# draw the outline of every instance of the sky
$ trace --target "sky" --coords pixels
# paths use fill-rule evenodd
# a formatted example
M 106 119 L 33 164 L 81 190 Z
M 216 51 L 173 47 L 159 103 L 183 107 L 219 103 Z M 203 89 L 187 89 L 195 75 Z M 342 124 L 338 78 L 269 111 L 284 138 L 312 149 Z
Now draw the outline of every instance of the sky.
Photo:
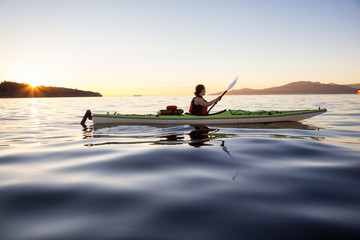
M 197 84 L 205 84 L 208 93 L 225 90 L 238 74 L 240 80 L 233 89 L 250 88 L 257 89 L 282 85 L 296 81 L 318 81 L 324 83 L 348 84 L 360 82 L 360 0 L 247 0 L 116 0 L 87 1 L 74 0 L 50 1 L 46 0 L 0 0 L 0 82 L 5 80 L 28 83 L 35 86 L 39 85 L 75 88 L 99 92 L 106 96 L 161 95 L 192 95 Z

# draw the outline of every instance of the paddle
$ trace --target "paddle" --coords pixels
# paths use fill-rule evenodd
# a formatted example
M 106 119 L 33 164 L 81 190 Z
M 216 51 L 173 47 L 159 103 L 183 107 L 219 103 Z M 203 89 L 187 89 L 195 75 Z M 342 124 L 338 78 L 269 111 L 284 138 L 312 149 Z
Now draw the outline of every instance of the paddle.
M 220 100 L 234 85 L 235 85 L 237 81 L 239 76 L 237 76 L 234 81 L 230 84 L 226 91 L 220 96 Z M 209 114 L 209 113 L 213 107 L 218 103 L 216 102 L 215 102 L 208 111 L 207 113 Z

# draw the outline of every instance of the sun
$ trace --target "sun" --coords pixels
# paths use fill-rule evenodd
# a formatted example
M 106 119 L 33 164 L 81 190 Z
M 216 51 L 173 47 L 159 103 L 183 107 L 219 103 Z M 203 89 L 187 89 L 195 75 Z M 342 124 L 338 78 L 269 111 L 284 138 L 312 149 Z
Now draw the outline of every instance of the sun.
M 47 85 L 48 83 L 47 79 L 43 75 L 34 73 L 35 74 L 27 73 L 25 74 L 23 74 L 18 77 L 18 81 L 24 83 L 28 84 L 33 88 L 43 85 Z
M 16 72 L 16 76 L 15 78 L 17 82 L 26 83 L 30 85 L 32 87 L 43 86 L 41 85 L 49 86 L 49 84 L 52 84 L 51 81 L 53 74 L 48 66 L 40 64 L 37 64 L 33 63 L 33 64 L 20 67 L 19 68 Z
M 36 76 L 25 76 L 22 80 L 23 82 L 28 84 L 33 88 L 35 88 L 39 86 L 44 85 L 44 82 L 46 82 L 46 80 Z

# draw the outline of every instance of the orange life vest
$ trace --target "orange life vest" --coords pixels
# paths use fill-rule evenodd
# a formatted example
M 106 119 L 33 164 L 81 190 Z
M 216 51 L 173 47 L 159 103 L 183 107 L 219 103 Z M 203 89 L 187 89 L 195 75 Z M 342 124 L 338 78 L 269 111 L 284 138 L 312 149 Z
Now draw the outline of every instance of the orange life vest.
M 195 102 L 195 101 L 197 97 L 195 97 L 194 97 L 191 102 L 189 110 L 189 114 L 190 113 L 194 115 L 207 115 L 207 107 L 204 107 L 200 105 L 196 105 Z M 198 97 L 201 97 L 206 103 L 206 101 L 203 97 L 199 96 Z

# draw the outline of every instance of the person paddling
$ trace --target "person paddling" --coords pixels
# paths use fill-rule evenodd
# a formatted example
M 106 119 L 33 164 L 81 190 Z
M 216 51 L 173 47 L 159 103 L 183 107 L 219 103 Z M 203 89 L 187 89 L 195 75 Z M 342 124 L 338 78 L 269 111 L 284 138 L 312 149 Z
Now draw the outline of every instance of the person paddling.
M 208 102 L 202 97 L 205 95 L 206 91 L 205 86 L 201 84 L 200 84 L 196 86 L 194 94 L 195 94 L 195 97 L 192 99 L 189 110 L 189 113 L 195 115 L 206 115 L 208 114 L 207 107 L 211 106 L 212 104 L 216 103 L 221 100 L 221 96 L 220 96 L 209 102 Z

